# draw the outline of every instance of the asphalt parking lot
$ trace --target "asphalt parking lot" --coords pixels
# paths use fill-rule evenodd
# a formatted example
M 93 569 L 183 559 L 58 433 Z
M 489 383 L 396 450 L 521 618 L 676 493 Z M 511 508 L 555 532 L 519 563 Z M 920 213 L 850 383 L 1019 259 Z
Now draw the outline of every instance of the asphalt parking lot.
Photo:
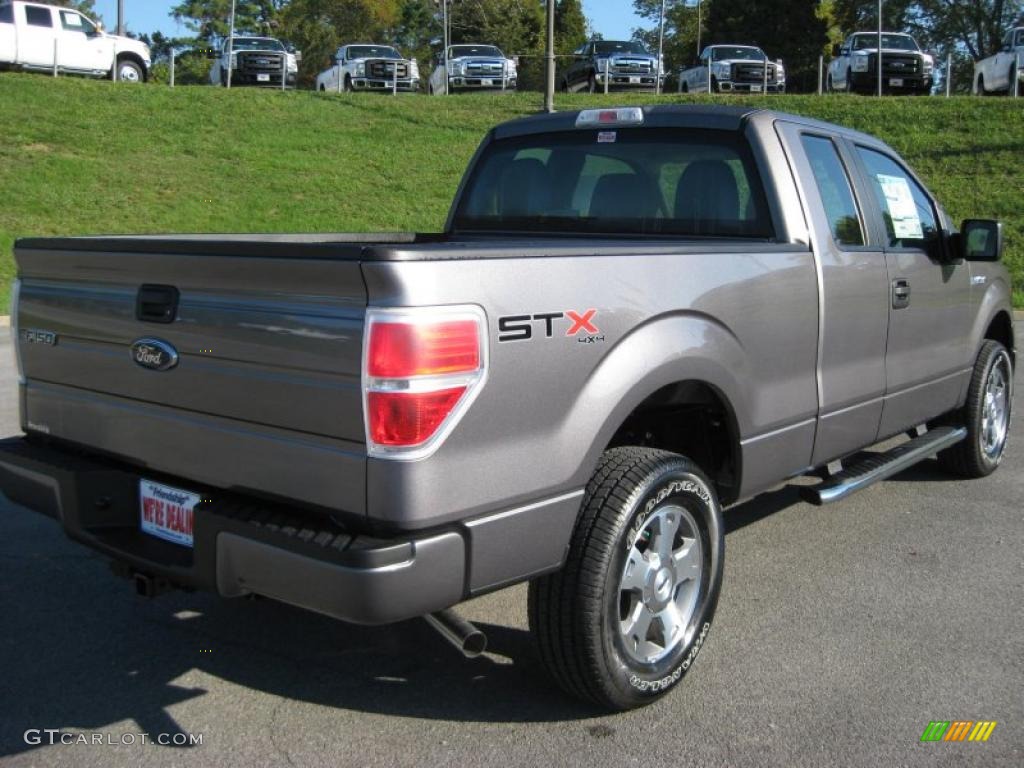
M 730 510 L 725 582 L 716 623 L 694 668 L 680 689 L 652 708 L 611 717 L 590 711 L 563 696 L 545 679 L 526 633 L 525 587 L 499 592 L 465 605 L 464 613 L 486 630 L 493 653 L 466 661 L 419 620 L 387 628 L 355 628 L 269 601 L 224 601 L 205 594 L 172 594 L 147 602 L 111 574 L 103 559 L 64 539 L 55 523 L 0 500 L 0 763 L 9 766 L 191 765 L 458 766 L 635 765 L 825 766 L 838 765 L 1024 765 L 1024 420 L 1017 418 L 1004 464 L 992 478 L 967 483 L 949 480 L 929 461 L 838 504 L 819 509 L 800 502 L 790 486 Z M 202 746 L 27 744 L 28 729 L 58 729 L 120 740 L 124 734 L 201 734 Z M 987 743 L 920 743 L 930 720 L 994 720 L 998 723 Z M 11 346 L 6 327 L 0 334 L 0 436 L 18 430 Z

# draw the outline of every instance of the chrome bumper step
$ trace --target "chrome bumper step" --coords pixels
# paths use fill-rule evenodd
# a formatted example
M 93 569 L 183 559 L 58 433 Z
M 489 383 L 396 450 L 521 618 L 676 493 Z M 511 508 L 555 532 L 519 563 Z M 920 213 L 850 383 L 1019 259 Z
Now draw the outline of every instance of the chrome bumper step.
M 813 504 L 822 505 L 840 500 L 855 492 L 898 473 L 923 460 L 963 440 L 967 434 L 966 428 L 945 426 L 930 430 L 883 453 L 872 455 L 846 468 L 818 485 L 800 487 L 801 498 Z

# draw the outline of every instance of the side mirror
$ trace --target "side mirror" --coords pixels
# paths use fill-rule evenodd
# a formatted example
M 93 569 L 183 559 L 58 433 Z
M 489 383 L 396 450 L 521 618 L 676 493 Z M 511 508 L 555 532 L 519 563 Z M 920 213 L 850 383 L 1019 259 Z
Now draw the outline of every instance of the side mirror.
M 297 64 L 302 62 L 302 52 L 298 50 L 297 50 L 293 52 Z
M 839 44 L 834 44 L 832 48 L 832 57 L 835 58 L 841 56 L 842 49 Z
M 995 220 L 977 219 L 968 219 L 963 221 L 959 237 L 959 255 L 969 261 L 999 261 L 1003 254 L 1003 230 L 1001 222 Z

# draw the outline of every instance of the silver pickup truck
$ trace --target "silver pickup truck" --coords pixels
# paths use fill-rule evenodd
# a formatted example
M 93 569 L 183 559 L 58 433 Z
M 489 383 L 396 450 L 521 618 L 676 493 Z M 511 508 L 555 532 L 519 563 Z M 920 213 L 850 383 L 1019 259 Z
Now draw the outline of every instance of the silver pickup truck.
M 878 139 L 837 126 L 765 110 L 719 106 L 656 106 L 567 112 L 506 122 L 487 133 L 457 193 L 443 234 L 99 237 L 19 240 L 13 313 L 23 436 L 0 442 L 0 486 L 9 499 L 57 520 L 69 537 L 108 556 L 145 596 L 169 587 L 202 588 L 227 596 L 260 595 L 352 622 L 380 624 L 424 615 L 470 652 L 482 651 L 484 638 L 449 608 L 466 599 L 529 579 L 529 621 L 550 676 L 568 691 L 614 710 L 647 704 L 678 684 L 707 640 L 724 575 L 723 508 L 798 475 L 822 475 L 803 490 L 812 503 L 829 503 L 931 455 L 958 477 L 987 476 L 1001 461 L 1010 419 L 1014 346 L 1009 282 L 998 222 L 968 219 L 959 229 L 897 154 Z M 896 437 L 864 458 L 862 448 Z

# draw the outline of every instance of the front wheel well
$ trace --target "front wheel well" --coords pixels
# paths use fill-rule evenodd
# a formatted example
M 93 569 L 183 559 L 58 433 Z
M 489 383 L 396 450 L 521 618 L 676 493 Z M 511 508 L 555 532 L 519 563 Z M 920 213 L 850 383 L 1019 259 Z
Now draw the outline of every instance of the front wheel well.
M 1015 357 L 1013 323 L 1008 312 L 1000 311 L 992 320 L 985 332 L 984 339 L 997 341 L 1007 348 L 1014 367 L 1016 362 Z
M 617 429 L 607 447 L 642 446 L 661 449 L 684 455 L 696 463 L 715 485 L 719 497 L 724 504 L 736 499 L 738 493 L 740 468 L 738 429 L 733 412 L 724 397 L 713 387 L 701 381 L 684 381 L 665 386 L 650 395 L 634 409 Z

